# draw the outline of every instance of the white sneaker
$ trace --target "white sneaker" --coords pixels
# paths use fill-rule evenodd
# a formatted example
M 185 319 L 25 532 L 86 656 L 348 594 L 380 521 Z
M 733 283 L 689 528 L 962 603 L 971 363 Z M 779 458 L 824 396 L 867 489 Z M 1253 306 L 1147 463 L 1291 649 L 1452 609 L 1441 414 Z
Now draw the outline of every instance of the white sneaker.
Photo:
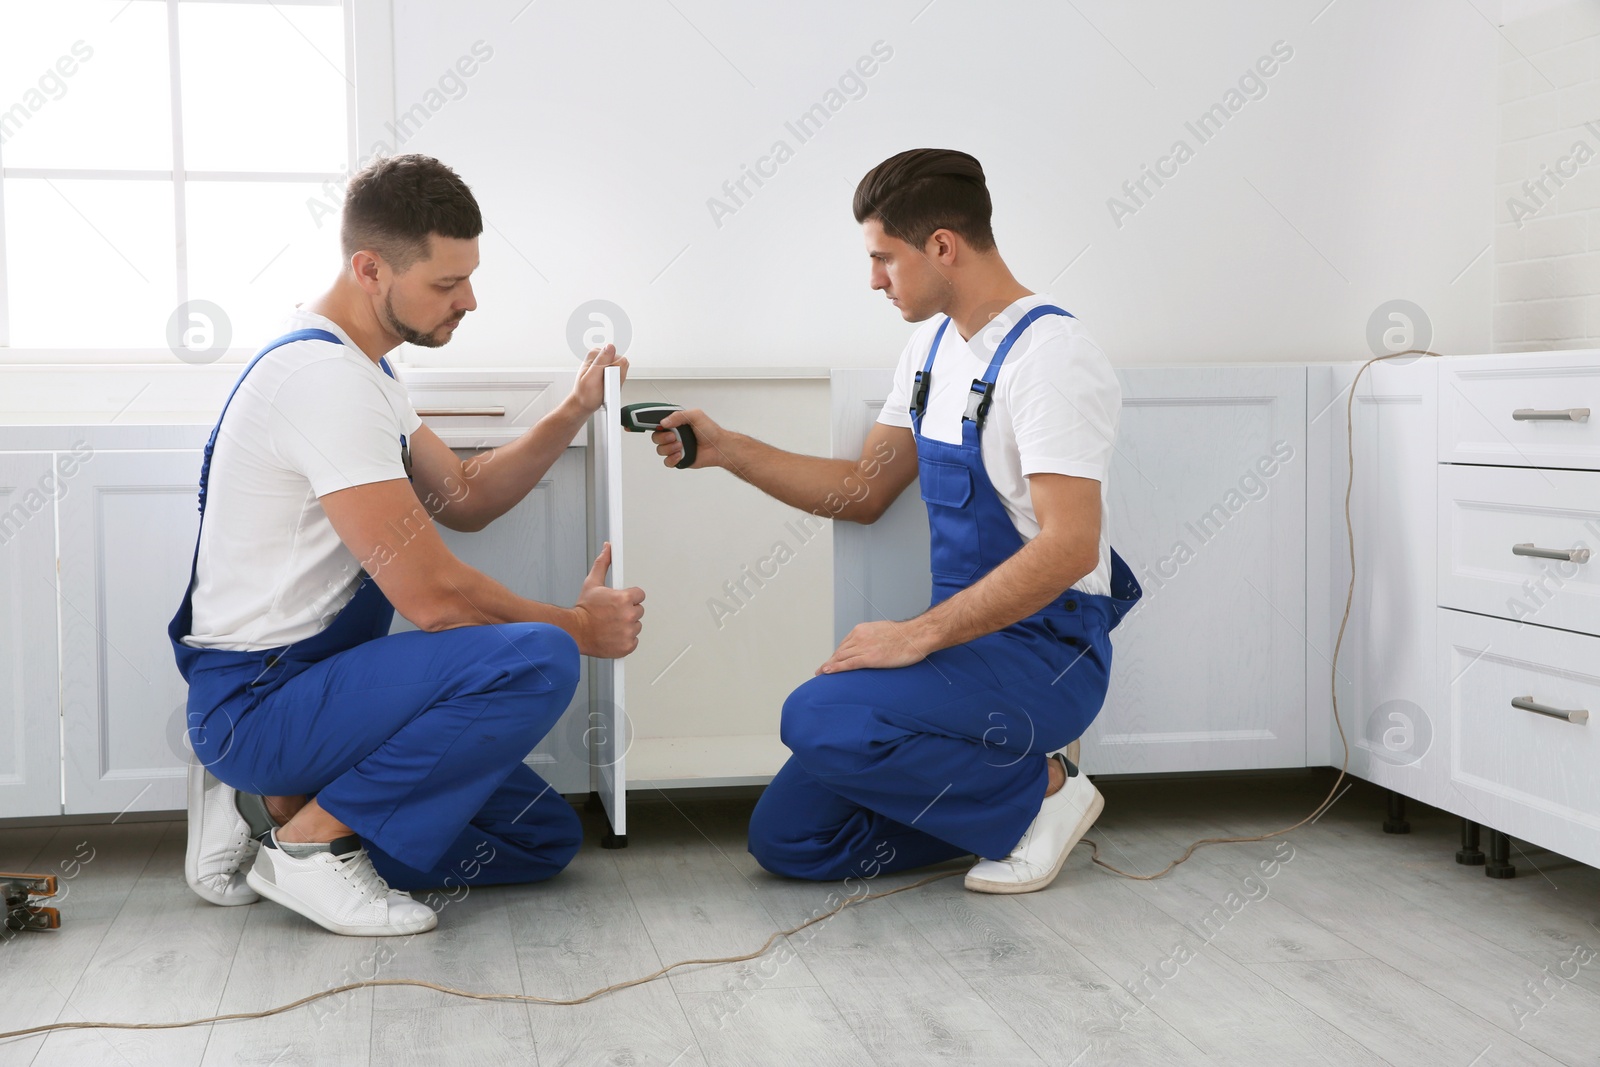
M 1007 857 L 997 860 L 982 860 L 968 871 L 964 885 L 969 890 L 986 893 L 1011 894 L 1032 892 L 1045 888 L 1056 878 L 1071 850 L 1093 824 L 1105 806 L 1103 797 L 1088 778 L 1057 752 L 1051 757 L 1061 760 L 1068 776 L 1060 790 L 1044 798 L 1038 815 Z
M 192 755 L 187 771 L 187 798 L 188 820 L 185 874 L 187 883 L 203 899 L 221 906 L 247 905 L 259 901 L 259 896 L 246 885 L 245 872 L 257 854 L 259 843 L 251 836 L 249 824 L 236 807 L 236 791 L 219 780 Z
M 438 917 L 432 908 L 413 899 L 409 893 L 390 889 L 356 836 L 348 836 L 332 842 L 327 849 L 304 856 L 291 856 L 278 845 L 274 829 L 247 875 L 248 884 L 258 893 L 302 915 L 333 933 L 355 936 L 385 936 L 417 933 L 435 929 Z

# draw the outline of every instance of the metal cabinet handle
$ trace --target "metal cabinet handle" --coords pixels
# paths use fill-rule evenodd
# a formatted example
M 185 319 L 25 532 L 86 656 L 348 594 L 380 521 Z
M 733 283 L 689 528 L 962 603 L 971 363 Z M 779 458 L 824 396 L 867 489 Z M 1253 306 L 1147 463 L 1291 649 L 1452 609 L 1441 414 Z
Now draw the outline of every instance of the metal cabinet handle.
M 1589 718 L 1589 712 L 1584 709 L 1565 710 L 1554 708 L 1535 702 L 1531 696 L 1512 698 L 1511 705 L 1515 708 L 1561 719 L 1572 723 L 1581 725 L 1586 724 Z
M 1577 408 L 1545 410 L 1526 408 L 1517 409 L 1512 412 L 1512 418 L 1517 421 L 1561 421 L 1584 422 L 1589 420 L 1590 408 Z
M 1586 548 L 1558 549 L 1551 549 L 1539 548 L 1531 543 L 1519 543 L 1512 546 L 1512 551 L 1514 555 L 1562 560 L 1580 564 L 1587 563 L 1590 557 L 1590 550 Z
M 505 417 L 506 409 L 502 406 L 493 406 L 489 407 L 429 408 L 417 408 L 418 417 Z

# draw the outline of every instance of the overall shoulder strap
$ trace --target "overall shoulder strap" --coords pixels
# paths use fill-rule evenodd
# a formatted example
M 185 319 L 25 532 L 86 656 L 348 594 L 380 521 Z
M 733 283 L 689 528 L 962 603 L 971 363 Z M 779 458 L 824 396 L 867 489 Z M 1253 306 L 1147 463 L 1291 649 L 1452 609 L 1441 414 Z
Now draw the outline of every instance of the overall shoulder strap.
M 948 315 L 938 328 L 928 350 L 923 369 L 915 374 L 913 390 L 910 405 L 910 412 L 915 433 L 919 434 L 931 387 L 931 375 L 935 357 L 942 339 L 951 321 Z
M 329 331 L 315 328 L 308 328 L 294 331 L 277 338 L 265 346 L 251 359 L 234 384 L 221 410 L 204 448 L 199 482 L 198 505 L 203 521 L 206 501 L 209 471 L 216 442 L 223 418 L 244 380 L 264 356 L 281 346 L 303 340 L 321 340 L 337 344 L 343 344 L 338 336 Z
M 1015 344 L 1034 321 L 1045 316 L 1054 315 L 1073 317 L 1070 313 L 1059 307 L 1047 304 L 1035 307 L 1026 312 L 1008 332 L 997 349 L 982 377 L 973 380 L 964 421 L 973 422 L 977 429 L 981 430 L 992 402 L 993 386 L 1003 363 Z

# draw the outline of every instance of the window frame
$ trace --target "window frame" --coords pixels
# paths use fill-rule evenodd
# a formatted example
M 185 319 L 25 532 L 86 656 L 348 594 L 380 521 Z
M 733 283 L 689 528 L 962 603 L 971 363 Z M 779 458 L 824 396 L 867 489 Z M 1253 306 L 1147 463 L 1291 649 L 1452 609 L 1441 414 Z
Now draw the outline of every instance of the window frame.
M 12 347 L 10 341 L 10 299 L 5 207 L 5 179 L 142 180 L 169 182 L 173 185 L 176 276 L 174 307 L 190 299 L 187 254 L 187 183 L 191 181 L 320 182 L 342 183 L 356 170 L 362 131 L 381 126 L 382 116 L 364 115 L 357 102 L 368 100 L 369 94 L 357 90 L 357 82 L 380 86 L 392 70 L 392 58 L 384 48 L 358 48 L 356 0 L 127 0 L 131 3 L 158 3 L 166 6 L 173 165 L 171 170 L 133 170 L 82 168 L 8 168 L 0 145 L 0 365 L 139 364 L 174 362 L 174 353 L 165 348 L 115 347 L 79 348 Z M 340 8 L 344 29 L 346 140 L 345 172 L 192 171 L 185 168 L 179 15 L 181 3 Z M 364 0 L 363 29 L 367 15 L 380 31 L 392 23 L 391 0 Z M 237 364 L 253 353 L 253 349 L 230 347 L 216 362 Z M 393 91 L 370 95 L 380 108 Z M 387 41 L 387 34 L 372 34 L 373 46 Z

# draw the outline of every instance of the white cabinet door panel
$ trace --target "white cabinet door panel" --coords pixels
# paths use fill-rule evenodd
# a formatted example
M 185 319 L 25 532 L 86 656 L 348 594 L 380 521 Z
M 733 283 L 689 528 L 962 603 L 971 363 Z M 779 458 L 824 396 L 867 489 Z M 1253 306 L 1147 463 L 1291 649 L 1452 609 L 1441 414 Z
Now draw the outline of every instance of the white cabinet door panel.
M 1313 367 L 1308 412 L 1312 457 L 1309 467 L 1307 589 L 1312 590 L 1307 622 L 1306 705 L 1308 709 L 1308 764 L 1341 766 L 1346 754 L 1332 715 L 1331 665 L 1338 644 L 1338 716 L 1348 743 L 1350 773 L 1425 801 L 1443 787 L 1445 776 L 1432 649 L 1436 641 L 1436 484 L 1437 360 L 1376 362 L 1362 374 L 1351 406 L 1350 389 L 1360 364 Z M 1349 618 L 1340 642 L 1339 629 L 1351 578 L 1351 553 L 1343 503 L 1351 469 L 1351 438 L 1347 434 L 1347 405 L 1354 436 L 1350 523 L 1354 533 L 1356 582 Z
M 175 666 L 166 628 L 183 595 L 189 577 L 198 522 L 196 487 L 200 462 L 199 452 L 97 452 L 59 502 L 62 693 L 65 742 L 66 812 L 70 814 L 182 809 L 185 805 L 185 685 Z
M 1136 773 L 1304 766 L 1305 762 L 1305 381 L 1304 367 L 1135 368 L 1119 370 L 1124 402 L 1111 466 L 1106 534 L 1143 586 L 1143 600 L 1113 633 L 1113 674 L 1105 707 L 1083 738 L 1082 760 L 1091 773 Z
M 591 419 L 587 454 L 589 499 L 589 556 L 593 560 L 608 541 L 612 548 L 612 561 L 607 584 L 612 588 L 626 588 L 621 451 L 621 380 L 618 368 L 608 368 L 604 375 L 604 403 Z M 591 703 L 587 731 L 592 767 L 592 784 L 610 820 L 614 838 L 625 840 L 628 732 L 626 709 L 626 659 L 590 659 Z
M 0 818 L 59 814 L 61 810 L 60 761 L 60 717 L 57 682 L 58 662 L 56 599 L 52 577 L 55 571 L 55 505 L 58 494 L 82 489 L 59 476 L 51 454 L 0 454 Z

